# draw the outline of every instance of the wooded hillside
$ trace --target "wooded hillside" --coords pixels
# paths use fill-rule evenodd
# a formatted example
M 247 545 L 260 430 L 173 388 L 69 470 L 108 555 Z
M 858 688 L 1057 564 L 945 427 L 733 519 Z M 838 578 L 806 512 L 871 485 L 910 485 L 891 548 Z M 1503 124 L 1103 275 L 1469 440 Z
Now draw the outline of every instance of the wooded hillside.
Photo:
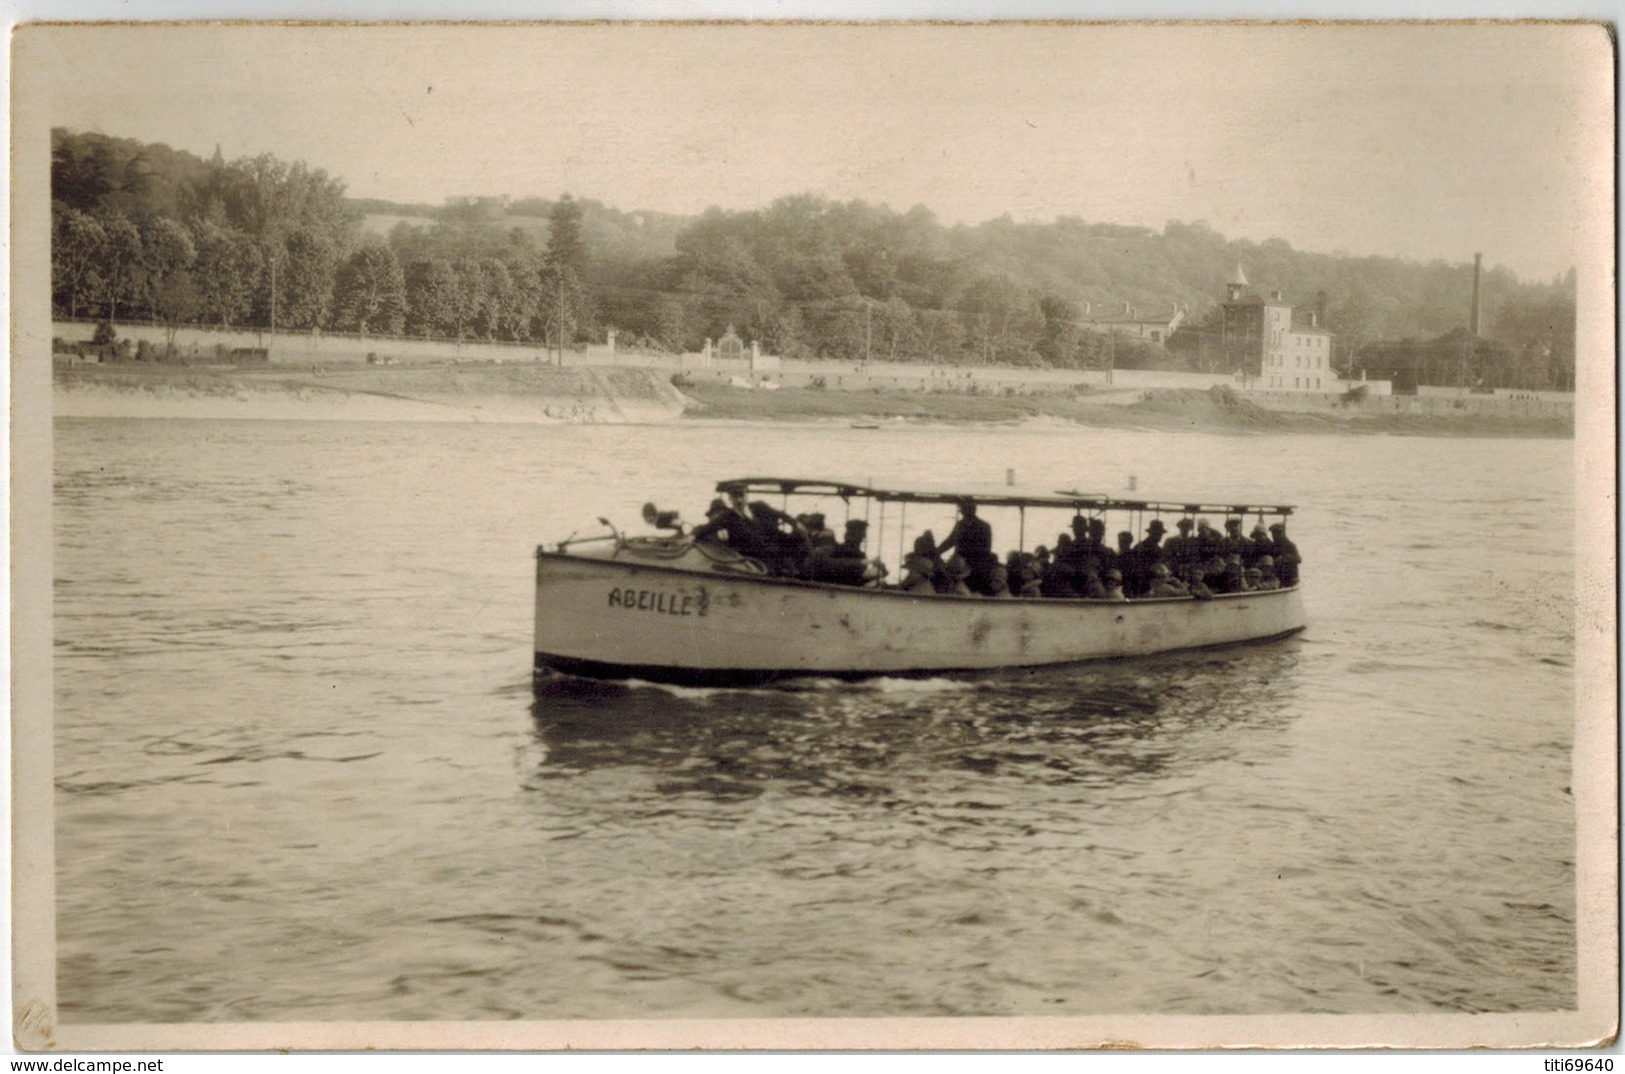
M 1575 278 L 1526 282 L 1501 268 L 1484 278 L 1486 340 L 1464 347 L 1456 336 L 1468 320 L 1472 250 L 1453 263 L 1302 252 L 1281 241 L 1231 240 L 1198 223 L 1169 222 L 1160 232 L 1067 216 L 1040 225 L 1001 218 L 973 226 L 945 226 L 923 205 L 906 210 L 797 194 L 753 211 L 709 210 L 696 217 L 620 210 L 588 199 L 465 198 L 430 207 L 349 198 L 340 178 L 266 154 L 227 162 L 128 139 L 53 131 L 53 296 L 58 316 L 482 339 L 534 340 L 550 346 L 599 339 L 613 325 L 623 344 L 692 351 L 733 325 L 741 336 L 785 356 L 980 364 L 1217 368 L 1217 304 L 1237 263 L 1260 290 L 1279 290 L 1300 308 L 1323 303 L 1336 343 L 1332 363 L 1388 375 L 1397 367 L 1414 381 L 1456 383 L 1469 367 L 1474 381 L 1501 387 L 1568 388 L 1573 384 Z M 1144 311 L 1184 309 L 1183 326 L 1166 347 L 1106 336 L 1091 320 L 1127 304 Z

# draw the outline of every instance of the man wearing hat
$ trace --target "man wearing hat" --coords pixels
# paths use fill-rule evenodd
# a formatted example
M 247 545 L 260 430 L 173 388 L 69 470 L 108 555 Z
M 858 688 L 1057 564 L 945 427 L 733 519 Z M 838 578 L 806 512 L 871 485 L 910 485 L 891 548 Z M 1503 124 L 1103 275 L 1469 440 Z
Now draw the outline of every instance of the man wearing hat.
M 1282 588 L 1289 588 L 1298 584 L 1298 570 L 1301 560 L 1297 547 L 1286 535 L 1285 522 L 1278 522 L 1270 525 L 1270 531 L 1274 539 L 1272 543 L 1272 553 L 1276 575 L 1280 582 Z
M 1251 567 L 1256 565 L 1259 558 L 1271 553 L 1272 545 L 1268 534 L 1263 524 L 1259 522 L 1253 529 L 1243 550 L 1244 565 Z
M 1162 543 L 1162 561 L 1168 564 L 1175 574 L 1182 574 L 1196 555 L 1191 534 L 1195 521 L 1187 516 L 1179 519 L 1176 523 L 1177 533 Z
M 770 557 L 769 551 L 756 525 L 739 509 L 726 503 L 720 497 L 712 500 L 707 510 L 707 522 L 695 528 L 691 537 L 696 541 L 720 536 L 721 542 L 738 554 L 767 563 Z M 736 501 L 743 507 L 743 496 L 739 495 Z
M 898 587 L 904 591 L 920 593 L 937 593 L 937 580 L 941 576 L 943 565 L 935 554 L 936 543 L 932 531 L 928 529 L 915 540 L 912 550 L 902 561 L 903 575 Z
M 1146 596 L 1153 598 L 1162 597 L 1181 597 L 1189 595 L 1189 589 L 1185 584 L 1174 577 L 1168 565 L 1162 561 L 1153 566 L 1152 578 Z
M 965 585 L 974 593 L 992 595 L 992 566 L 998 562 L 993 550 L 993 540 L 990 524 L 978 517 L 975 503 L 967 499 L 959 502 L 960 518 L 947 538 L 936 550 L 939 556 L 951 549 L 956 550 L 968 569 Z
M 1204 564 L 1211 560 L 1215 555 L 1219 555 L 1222 535 L 1212 528 L 1207 518 L 1200 518 L 1197 523 L 1195 539 L 1196 559 Z
M 1147 529 L 1147 536 L 1133 547 L 1126 564 L 1119 563 L 1124 575 L 1124 590 L 1127 597 L 1134 598 L 1144 596 L 1150 587 L 1154 566 L 1161 561 L 1163 554 L 1161 545 L 1166 525 L 1159 519 L 1153 519 Z
M 1107 570 L 1117 566 L 1115 553 L 1104 541 L 1107 527 L 1104 519 L 1099 517 L 1088 520 L 1088 531 L 1089 537 L 1083 557 L 1086 562 L 1092 558 L 1094 572 L 1102 575 Z
M 851 558 L 862 559 L 866 556 L 863 548 L 869 523 L 863 519 L 850 519 L 845 524 L 844 538 L 834 546 L 831 555 L 837 558 Z

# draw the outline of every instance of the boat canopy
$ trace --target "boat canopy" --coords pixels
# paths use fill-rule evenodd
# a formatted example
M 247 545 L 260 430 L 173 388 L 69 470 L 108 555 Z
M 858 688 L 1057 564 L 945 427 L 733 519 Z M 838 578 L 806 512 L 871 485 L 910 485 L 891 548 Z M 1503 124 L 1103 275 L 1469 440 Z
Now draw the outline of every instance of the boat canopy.
M 775 477 L 744 477 L 719 481 L 715 488 L 720 494 L 742 493 L 745 497 L 767 495 L 823 497 L 834 496 L 844 500 L 865 499 L 883 503 L 956 504 L 967 501 L 986 507 L 1051 508 L 1079 512 L 1136 511 L 1173 514 L 1290 515 L 1294 509 L 1290 504 L 1222 503 L 1209 500 L 1185 499 L 1180 500 L 1128 498 L 1078 490 L 1026 491 L 1006 486 L 897 489 L 834 480 Z

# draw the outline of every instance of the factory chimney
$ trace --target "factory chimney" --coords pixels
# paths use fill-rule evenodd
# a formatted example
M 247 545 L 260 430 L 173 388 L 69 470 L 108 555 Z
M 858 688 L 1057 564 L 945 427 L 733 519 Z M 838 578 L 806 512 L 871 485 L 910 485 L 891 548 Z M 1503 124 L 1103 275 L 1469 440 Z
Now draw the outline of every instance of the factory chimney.
M 1475 253 L 1469 330 L 1474 337 L 1482 336 L 1481 276 L 1482 253 Z

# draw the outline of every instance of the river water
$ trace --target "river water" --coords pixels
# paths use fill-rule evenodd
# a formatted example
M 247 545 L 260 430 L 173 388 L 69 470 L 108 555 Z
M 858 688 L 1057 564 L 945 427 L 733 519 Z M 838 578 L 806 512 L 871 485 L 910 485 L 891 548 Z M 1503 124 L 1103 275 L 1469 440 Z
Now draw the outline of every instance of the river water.
M 646 427 L 77 419 L 56 422 L 54 644 L 58 995 L 64 1022 L 1540 1011 L 1576 1005 L 1572 443 L 1552 441 L 1202 435 L 1074 428 L 832 427 L 690 423 Z M 1005 676 L 718 691 L 531 681 L 532 549 L 604 517 L 628 525 L 649 497 L 698 518 L 717 478 L 761 473 L 830 474 L 900 483 L 1001 482 L 1010 467 L 1024 486 L 1118 490 L 1293 502 L 1311 627 L 1288 642 Z M 1016 536 L 994 515 L 1000 548 Z

